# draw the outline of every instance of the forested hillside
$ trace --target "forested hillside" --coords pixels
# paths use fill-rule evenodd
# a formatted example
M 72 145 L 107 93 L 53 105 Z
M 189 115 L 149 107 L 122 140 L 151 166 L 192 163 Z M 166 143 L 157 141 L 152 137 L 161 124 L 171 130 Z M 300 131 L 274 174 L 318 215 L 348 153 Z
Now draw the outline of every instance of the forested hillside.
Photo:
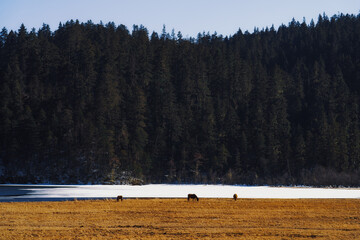
M 359 127 L 360 67 L 360 16 L 340 15 L 329 18 L 325 15 L 320 15 L 316 24 L 293 21 L 276 29 L 256 30 L 252 33 L 239 31 L 231 36 L 225 37 L 215 34 L 199 34 L 197 38 L 183 38 L 181 33 L 149 33 L 144 26 L 134 26 L 130 32 L 124 25 L 69 22 L 62 24 L 53 33 L 45 23 L 41 29 L 28 31 L 23 24 L 16 32 L 3 29 L 0 35 L 0 182 L 27 183 L 49 182 L 53 183 L 124 182 L 134 177 L 148 183 L 164 182 L 256 184 L 360 185 L 360 131 Z

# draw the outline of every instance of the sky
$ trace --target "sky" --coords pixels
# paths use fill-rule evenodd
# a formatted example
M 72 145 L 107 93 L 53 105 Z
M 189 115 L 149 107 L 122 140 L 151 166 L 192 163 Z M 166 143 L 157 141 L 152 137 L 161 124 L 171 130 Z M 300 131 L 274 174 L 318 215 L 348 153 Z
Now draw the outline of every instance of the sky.
M 313 18 L 316 23 L 319 14 L 325 13 L 329 17 L 341 13 L 358 15 L 360 11 L 360 0 L 243 0 L 60 0 L 0 0 L 0 28 L 17 31 L 22 23 L 30 31 L 33 27 L 37 30 L 46 22 L 54 32 L 60 24 L 72 19 L 86 22 L 91 19 L 93 23 L 104 23 L 113 22 L 117 25 L 124 24 L 131 31 L 134 24 L 146 26 L 150 34 L 154 31 L 161 34 L 164 24 L 169 34 L 173 28 L 176 34 L 179 30 L 184 37 L 196 37 L 198 33 L 208 32 L 212 34 L 216 32 L 225 36 L 233 35 L 239 30 L 253 32 L 255 26 L 260 29 L 273 26 L 277 29 L 282 24 L 286 25 L 293 19 L 302 22 L 304 17 L 308 25 Z

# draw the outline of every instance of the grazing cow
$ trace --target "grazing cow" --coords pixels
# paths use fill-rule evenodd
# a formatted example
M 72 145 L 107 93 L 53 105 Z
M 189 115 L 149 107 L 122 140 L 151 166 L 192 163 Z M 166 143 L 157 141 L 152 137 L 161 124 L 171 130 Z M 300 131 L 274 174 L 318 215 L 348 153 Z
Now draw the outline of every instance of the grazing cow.
M 187 197 L 188 201 L 191 199 L 195 200 L 195 198 L 198 202 L 199 200 L 199 199 L 196 194 L 188 194 L 188 199 Z
M 238 197 L 238 195 L 236 194 L 234 194 L 233 197 L 234 200 L 236 201 Z
M 124 196 L 121 195 L 117 196 L 117 201 L 119 201 L 119 200 L 123 201 L 123 197 Z

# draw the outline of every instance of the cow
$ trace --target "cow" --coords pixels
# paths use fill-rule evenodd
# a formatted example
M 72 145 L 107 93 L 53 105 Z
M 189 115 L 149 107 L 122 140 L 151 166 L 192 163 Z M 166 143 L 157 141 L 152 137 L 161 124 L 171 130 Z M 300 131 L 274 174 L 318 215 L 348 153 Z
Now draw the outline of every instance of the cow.
M 238 195 L 236 194 L 234 194 L 233 197 L 234 200 L 236 201 L 238 197 Z
M 123 197 L 124 196 L 121 195 L 117 196 L 117 202 L 119 202 L 119 200 L 123 201 Z
M 195 200 L 195 198 L 198 202 L 199 200 L 199 199 L 196 194 L 188 194 L 188 196 L 187 200 L 189 201 L 191 199 Z

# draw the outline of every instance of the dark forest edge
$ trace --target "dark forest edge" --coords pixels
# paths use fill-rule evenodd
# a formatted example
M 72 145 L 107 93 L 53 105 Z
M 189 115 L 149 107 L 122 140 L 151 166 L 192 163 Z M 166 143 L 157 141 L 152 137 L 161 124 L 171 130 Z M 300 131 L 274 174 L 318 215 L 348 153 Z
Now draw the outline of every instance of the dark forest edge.
M 199 34 L 197 38 L 184 39 L 180 33 L 149 33 L 145 27 L 134 26 L 131 33 L 124 25 L 83 23 L 72 20 L 59 26 L 54 33 L 45 23 L 40 30 L 27 31 L 23 24 L 17 32 L 2 29 L 0 36 L 0 183 L 206 183 L 328 186 L 329 185 L 360 186 L 360 141 L 359 118 L 360 68 L 360 15 L 336 15 L 330 18 L 320 14 L 317 24 L 293 21 L 278 28 L 256 30 L 252 33 L 239 31 L 232 36 L 226 37 L 215 34 Z

